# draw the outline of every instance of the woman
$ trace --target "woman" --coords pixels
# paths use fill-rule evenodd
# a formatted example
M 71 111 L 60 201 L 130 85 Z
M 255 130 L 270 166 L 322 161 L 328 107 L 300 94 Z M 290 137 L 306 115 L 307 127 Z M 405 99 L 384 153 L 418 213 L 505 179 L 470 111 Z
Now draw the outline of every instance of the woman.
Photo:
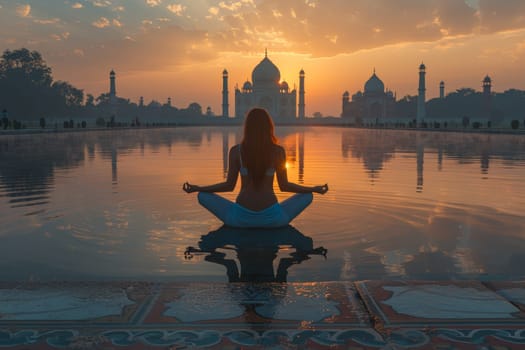
M 208 186 L 198 186 L 185 182 L 182 189 L 188 193 L 199 192 L 198 197 L 199 203 L 210 211 L 227 225 L 235 227 L 278 227 L 285 226 L 305 209 L 311 202 L 313 198 L 312 192 L 323 194 L 328 191 L 328 185 L 314 186 L 304 186 L 288 181 L 286 166 L 286 158 L 284 149 L 277 144 L 277 140 L 274 134 L 274 126 L 271 118 L 266 110 L 259 108 L 254 108 L 247 113 L 244 128 L 244 136 L 241 143 L 232 147 L 229 152 L 229 167 L 226 181 Z M 239 173 L 241 177 L 241 189 L 235 203 L 213 193 L 234 191 Z M 273 189 L 274 173 L 277 177 L 279 187 L 281 191 L 297 193 L 279 204 Z

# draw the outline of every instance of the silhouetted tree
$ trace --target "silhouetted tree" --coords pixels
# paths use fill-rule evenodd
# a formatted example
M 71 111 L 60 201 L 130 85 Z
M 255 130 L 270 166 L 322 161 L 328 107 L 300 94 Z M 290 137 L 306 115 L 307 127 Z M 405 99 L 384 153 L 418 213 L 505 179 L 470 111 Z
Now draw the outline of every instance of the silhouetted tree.
M 511 128 L 514 129 L 518 129 L 519 127 L 519 121 L 517 120 L 512 120 L 511 124 Z
M 110 96 L 109 93 L 102 93 L 96 98 L 97 104 L 98 105 L 105 104 L 109 104 L 110 100 Z
M 53 82 L 51 68 L 47 66 L 40 53 L 23 48 L 14 51 L 6 50 L 0 58 L 0 105 L 5 105 L 15 118 L 32 119 L 38 119 L 37 115 L 59 115 L 63 116 L 70 112 L 72 108 L 80 106 L 78 102 L 83 100 L 83 92 L 64 82 Z
M 23 48 L 15 51 L 5 50 L 0 61 L 0 78 L 10 80 L 14 82 L 21 81 L 19 82 L 28 81 L 36 86 L 49 87 L 52 81 L 51 70 L 52 69 L 47 66 L 40 53 L 36 51 L 30 51 L 27 49 Z
M 88 107 L 94 107 L 95 105 L 95 100 L 93 95 L 91 94 L 87 94 L 86 97 L 86 101 L 85 106 Z
M 76 88 L 70 84 L 66 82 L 62 81 L 57 81 L 52 84 L 52 88 L 56 90 L 57 94 L 63 98 L 65 106 L 70 107 L 81 107 L 84 97 L 83 96 L 83 91 Z

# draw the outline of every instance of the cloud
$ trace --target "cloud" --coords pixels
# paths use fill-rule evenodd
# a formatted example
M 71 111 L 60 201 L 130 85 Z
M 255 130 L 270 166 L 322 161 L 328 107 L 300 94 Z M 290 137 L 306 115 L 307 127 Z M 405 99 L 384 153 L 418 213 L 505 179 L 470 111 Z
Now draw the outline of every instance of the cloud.
M 64 32 L 60 34 L 53 34 L 49 36 L 56 41 L 61 41 L 66 40 L 70 37 L 70 33 L 68 32 Z
M 118 27 L 119 27 L 119 28 L 123 26 L 123 25 L 119 20 L 115 19 L 113 19 L 112 22 L 113 26 Z
M 220 8 L 225 9 L 231 11 L 236 11 L 240 9 L 243 5 L 242 1 L 232 2 L 228 4 L 223 1 L 220 1 L 218 5 Z
M 183 11 L 186 9 L 186 6 L 183 6 L 179 4 L 171 4 L 167 6 L 167 9 L 178 16 L 182 16 Z
M 108 7 L 112 5 L 111 1 L 107 0 L 93 0 L 92 2 L 93 6 L 98 7 Z
M 83 8 L 83 5 L 82 4 L 77 2 L 77 3 L 72 4 L 71 7 L 74 9 L 79 9 Z
M 162 1 L 163 0 L 145 0 L 147 5 L 151 7 L 153 7 L 161 5 Z
M 74 55 L 79 57 L 83 57 L 85 54 L 83 49 L 76 48 L 78 49 L 74 49 L 73 52 Z
M 25 5 L 20 5 L 16 7 L 16 12 L 19 17 L 30 17 L 31 7 L 29 4 L 23 4 Z
M 100 28 L 104 28 L 110 26 L 111 22 L 105 17 L 101 17 L 96 21 L 92 22 L 92 25 L 95 27 Z
M 52 24 L 56 24 L 60 22 L 60 19 L 58 18 L 54 18 L 50 19 L 34 19 L 33 22 L 39 24 L 48 25 Z
M 255 5 L 247 1 L 220 2 L 217 7 L 208 8 L 208 19 L 210 14 L 217 16 L 220 10 L 225 11 L 223 19 L 227 29 L 210 33 L 211 40 L 218 47 L 222 47 L 226 50 L 238 50 L 248 52 L 260 51 L 261 47 L 269 47 L 275 50 L 286 50 L 301 53 L 308 53 L 314 56 L 331 56 L 390 45 L 411 42 L 433 42 L 444 38 L 495 32 L 512 29 L 525 28 L 525 0 L 507 0 L 503 1 L 491 0 L 466 1 L 456 0 L 398 0 L 350 1 L 328 0 L 319 1 L 309 0 L 261 0 Z

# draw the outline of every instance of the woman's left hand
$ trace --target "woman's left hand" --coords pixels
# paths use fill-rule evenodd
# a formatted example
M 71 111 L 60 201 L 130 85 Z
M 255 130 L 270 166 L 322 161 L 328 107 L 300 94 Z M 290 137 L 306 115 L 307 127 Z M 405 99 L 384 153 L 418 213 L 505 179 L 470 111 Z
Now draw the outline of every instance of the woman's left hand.
M 315 186 L 314 185 L 313 192 L 324 194 L 328 191 L 328 184 L 323 184 L 325 185 Z

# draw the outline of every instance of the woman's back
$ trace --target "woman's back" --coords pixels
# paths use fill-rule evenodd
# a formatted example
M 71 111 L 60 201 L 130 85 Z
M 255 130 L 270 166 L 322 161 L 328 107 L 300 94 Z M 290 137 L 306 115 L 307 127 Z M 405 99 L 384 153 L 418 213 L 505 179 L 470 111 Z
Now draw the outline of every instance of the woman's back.
M 274 173 L 284 166 L 284 160 L 281 155 L 284 154 L 284 150 L 279 145 L 273 145 L 269 159 L 269 163 L 264 169 L 264 176 L 258 181 L 255 180 L 254 175 L 246 165 L 246 156 L 243 157 L 242 145 L 237 145 L 232 148 L 232 159 L 238 158 L 238 165 L 234 163 L 232 166 L 236 167 L 238 166 L 241 177 L 241 189 L 237 198 L 236 202 L 246 208 L 254 211 L 258 211 L 269 207 L 278 201 L 273 189 L 274 177 Z

